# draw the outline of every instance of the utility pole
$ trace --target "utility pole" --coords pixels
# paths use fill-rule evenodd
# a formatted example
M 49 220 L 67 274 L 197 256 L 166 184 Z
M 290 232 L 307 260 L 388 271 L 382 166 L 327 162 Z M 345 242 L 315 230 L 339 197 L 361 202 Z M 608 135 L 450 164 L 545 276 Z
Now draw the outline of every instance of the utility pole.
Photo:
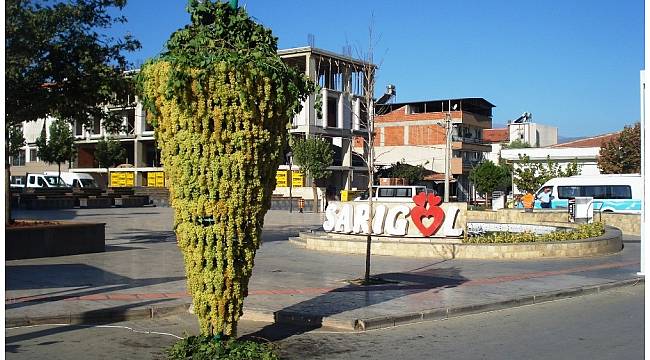
M 452 132 L 451 113 L 451 105 L 449 99 L 448 110 L 445 116 L 445 154 L 445 171 L 444 194 L 444 202 L 449 202 L 450 185 L 449 178 L 451 171 L 450 172 L 451 156 L 451 136 Z

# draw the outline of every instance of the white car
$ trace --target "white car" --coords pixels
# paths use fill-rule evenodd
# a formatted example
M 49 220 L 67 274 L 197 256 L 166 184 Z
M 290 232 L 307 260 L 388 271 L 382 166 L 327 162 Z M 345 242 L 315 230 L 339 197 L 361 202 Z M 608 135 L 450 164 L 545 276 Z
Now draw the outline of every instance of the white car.
M 60 173 L 56 171 L 48 171 L 43 174 L 53 176 L 59 176 L 64 181 L 67 186 L 77 188 L 97 188 L 99 187 L 97 183 L 93 177 L 89 174 L 85 173 L 65 172 Z
M 27 174 L 25 188 L 65 188 L 69 187 L 60 177 L 55 175 L 37 174 Z

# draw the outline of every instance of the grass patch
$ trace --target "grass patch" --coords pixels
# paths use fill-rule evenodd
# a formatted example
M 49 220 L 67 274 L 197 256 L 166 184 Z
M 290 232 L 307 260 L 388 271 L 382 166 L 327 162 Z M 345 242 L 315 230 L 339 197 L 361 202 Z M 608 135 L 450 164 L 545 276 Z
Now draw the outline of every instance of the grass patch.
M 601 236 L 605 231 L 604 223 L 600 222 L 595 222 L 591 224 L 584 224 L 573 230 L 562 230 L 544 234 L 536 234 L 532 232 L 523 232 L 519 233 L 513 232 L 495 232 L 490 234 L 466 237 L 463 239 L 463 243 L 518 243 L 541 242 L 548 242 L 572 240 L 578 240 Z
M 166 351 L 169 360 L 218 360 L 222 359 L 237 360 L 280 360 L 276 346 L 271 343 L 260 343 L 252 341 L 234 340 L 217 340 L 213 337 L 209 336 L 190 336 L 179 341 Z

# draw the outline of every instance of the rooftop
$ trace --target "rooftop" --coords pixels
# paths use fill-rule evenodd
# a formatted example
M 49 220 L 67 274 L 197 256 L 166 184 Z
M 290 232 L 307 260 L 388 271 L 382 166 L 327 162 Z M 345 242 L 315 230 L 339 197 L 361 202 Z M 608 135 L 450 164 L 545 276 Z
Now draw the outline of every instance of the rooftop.
M 456 99 L 444 99 L 394 103 L 377 105 L 378 108 L 377 113 L 386 113 L 391 112 L 404 106 L 410 106 L 413 113 L 427 113 L 436 112 L 459 111 L 463 111 L 492 117 L 492 108 L 496 107 L 484 98 L 458 98 Z
M 581 139 L 559 144 L 549 146 L 549 148 L 582 148 L 597 147 L 599 148 L 616 137 L 621 133 L 619 132 L 614 132 Z

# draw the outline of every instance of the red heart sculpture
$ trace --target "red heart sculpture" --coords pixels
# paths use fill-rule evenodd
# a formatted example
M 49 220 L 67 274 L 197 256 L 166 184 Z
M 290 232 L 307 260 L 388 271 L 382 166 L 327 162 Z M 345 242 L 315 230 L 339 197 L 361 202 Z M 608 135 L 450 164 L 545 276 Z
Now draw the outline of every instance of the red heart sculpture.
M 420 193 L 413 197 L 413 199 L 417 206 L 411 209 L 411 217 L 414 224 L 422 234 L 423 236 L 428 237 L 436 233 L 442 225 L 444 221 L 445 215 L 444 211 L 438 206 L 442 201 L 440 197 L 433 194 L 428 194 L 428 196 L 424 193 Z M 425 217 L 429 218 L 433 217 L 433 222 L 427 227 L 421 222 Z M 427 202 L 429 206 L 427 210 L 426 206 Z M 424 197 L 427 200 L 422 201 Z

